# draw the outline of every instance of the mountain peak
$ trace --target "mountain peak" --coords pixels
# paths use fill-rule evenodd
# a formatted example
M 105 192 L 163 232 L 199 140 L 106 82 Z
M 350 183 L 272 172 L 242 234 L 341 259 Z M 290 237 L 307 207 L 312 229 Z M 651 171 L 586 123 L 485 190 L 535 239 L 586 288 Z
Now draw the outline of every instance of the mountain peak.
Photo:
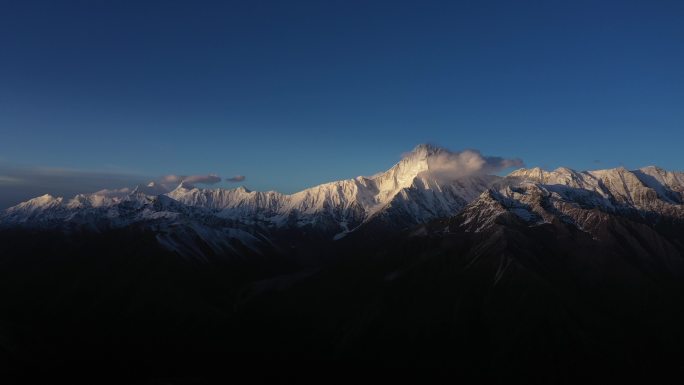
M 191 190 L 195 188 L 195 186 L 191 184 L 184 181 L 181 181 L 178 185 L 173 191 Z
M 56 203 L 60 203 L 64 199 L 61 197 L 55 197 L 49 194 L 44 194 L 44 195 L 28 200 L 26 203 L 30 206 L 38 207 L 50 205 Z
M 61 205 L 63 201 L 63 197 L 55 197 L 49 194 L 44 194 L 44 195 L 37 197 L 21 203 L 8 209 L 7 208 L 7 212 L 14 212 L 25 211 L 29 213 L 54 207 Z
M 508 176 L 511 177 L 529 178 L 536 179 L 543 179 L 545 171 L 539 167 L 532 168 L 521 168 L 510 173 Z
M 438 154 L 447 151 L 445 148 L 432 144 L 427 143 L 423 143 L 416 146 L 407 156 L 407 157 L 412 155 L 427 156 Z
M 638 170 L 648 174 L 656 174 L 654 173 L 661 174 L 666 174 L 668 171 L 660 167 L 654 165 L 650 165 L 650 166 L 643 167 Z
M 404 176 L 414 178 L 420 173 L 428 170 L 428 160 L 440 154 L 446 153 L 449 151 L 444 148 L 431 144 L 424 143 L 426 144 L 420 144 L 411 151 L 407 153 L 405 153 L 400 162 L 386 172 L 392 172 L 392 170 L 401 171 L 402 174 L 408 174 Z

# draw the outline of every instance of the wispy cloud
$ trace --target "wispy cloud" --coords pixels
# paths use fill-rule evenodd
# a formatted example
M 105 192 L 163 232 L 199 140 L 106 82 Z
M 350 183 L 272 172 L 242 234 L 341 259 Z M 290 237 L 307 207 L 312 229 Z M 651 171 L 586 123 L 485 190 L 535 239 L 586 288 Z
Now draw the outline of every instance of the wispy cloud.
M 0 186 L 11 185 L 17 185 L 23 183 L 24 181 L 23 179 L 11 176 L 4 175 L 0 175 Z
M 191 184 L 195 184 L 199 183 L 204 184 L 215 184 L 221 181 L 221 177 L 214 174 L 202 175 L 172 175 L 174 174 L 162 177 L 162 182 L 167 183 L 179 183 L 183 182 Z
M 428 166 L 431 176 L 439 179 L 452 180 L 474 175 L 493 174 L 506 169 L 514 167 L 524 167 L 524 162 L 520 158 L 504 158 L 496 156 L 484 156 L 479 150 L 471 149 L 467 150 L 457 151 L 442 150 L 428 158 Z
M 113 189 L 103 189 L 95 192 L 95 194 L 101 195 L 109 197 L 123 197 L 129 194 L 133 191 L 132 189 L 128 187 L 123 187 L 125 188 Z
M 245 181 L 246 179 L 247 178 L 243 175 L 235 175 L 234 177 L 224 179 L 228 182 L 232 182 L 232 183 Z

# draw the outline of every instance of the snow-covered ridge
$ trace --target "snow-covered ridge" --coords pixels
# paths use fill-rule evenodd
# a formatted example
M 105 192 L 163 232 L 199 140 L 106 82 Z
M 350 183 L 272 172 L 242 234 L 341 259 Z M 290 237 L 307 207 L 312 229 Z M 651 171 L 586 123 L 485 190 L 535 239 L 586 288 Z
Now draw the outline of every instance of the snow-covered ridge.
M 230 190 L 218 189 L 200 189 L 182 185 L 166 195 L 180 202 L 190 206 L 207 208 L 220 211 L 219 216 L 226 218 L 244 218 L 266 220 L 278 225 L 294 222 L 298 225 L 324 223 L 328 226 L 340 224 L 342 231 L 348 231 L 393 205 L 398 206 L 419 222 L 440 216 L 452 214 L 486 188 L 495 177 L 487 176 L 475 176 L 445 183 L 430 177 L 429 159 L 447 150 L 429 145 L 419 145 L 388 171 L 369 177 L 361 176 L 351 179 L 326 183 L 289 195 L 271 191 L 267 192 L 249 191 L 243 188 Z
M 610 169 L 590 171 L 577 171 L 562 167 L 552 171 L 547 171 L 537 168 L 516 170 L 508 175 L 497 187 L 487 191 L 467 206 L 462 213 L 464 226 L 473 231 L 480 231 L 494 224 L 496 218 L 510 214 L 532 225 L 552 222 L 556 220 L 572 224 L 583 231 L 594 231 L 607 215 L 615 214 L 641 218 L 645 222 L 655 223 L 663 219 L 684 220 L 684 173 L 667 171 L 653 165 L 636 170 L 628 170 L 622 167 Z M 483 217 L 482 212 L 490 213 Z
M 331 230 L 349 231 L 369 219 L 390 208 L 412 216 L 414 221 L 428 220 L 437 216 L 450 215 L 477 196 L 497 177 L 481 175 L 460 178 L 453 181 L 438 180 L 430 175 L 430 158 L 449 152 L 441 148 L 429 145 L 419 145 L 389 170 L 370 177 L 360 177 L 322 184 L 293 194 L 284 194 L 273 191 L 264 192 L 250 191 L 243 187 L 232 189 L 202 189 L 182 183 L 170 192 L 160 191 L 160 186 L 153 183 L 130 190 L 103 191 L 92 194 L 80 194 L 68 200 L 46 196 L 33 199 L 6 210 L 0 218 L 0 224 L 23 224 L 68 221 L 86 216 L 101 218 L 121 217 L 121 209 L 141 208 L 151 203 L 153 197 L 164 195 L 187 207 L 203 210 L 204 214 L 248 223 L 265 222 L 275 226 L 294 225 L 298 226 L 311 225 L 327 227 Z
M 63 203 L 63 197 L 54 197 L 48 194 L 43 195 L 21 203 L 6 210 L 5 209 L 4 217 L 13 216 L 15 215 L 29 218 L 34 215 L 39 214 L 44 211 L 61 207 Z
M 561 218 L 584 228 L 600 213 L 627 212 L 643 215 L 684 218 L 684 173 L 667 171 L 653 166 L 630 171 L 623 168 L 579 172 L 565 167 L 548 172 L 539 168 L 519 169 L 502 178 L 494 175 L 453 173 L 458 177 L 444 178 L 444 169 L 431 170 L 434 160 L 451 153 L 447 150 L 429 145 L 419 145 L 388 170 L 375 175 L 325 183 L 293 194 L 284 194 L 273 191 L 251 191 L 243 187 L 232 189 L 203 189 L 183 183 L 171 191 L 153 183 L 135 188 L 76 195 L 70 199 L 46 195 L 32 199 L 6 210 L 0 214 L 0 227 L 22 226 L 60 228 L 87 227 L 95 230 L 135 225 L 151 229 L 159 234 L 160 243 L 176 249 L 197 250 L 192 240 L 199 238 L 218 252 L 234 247 L 225 237 L 241 237 L 243 245 L 254 246 L 257 239 L 266 243 L 270 242 L 269 234 L 284 229 L 304 229 L 330 239 L 339 239 L 370 221 L 384 228 L 402 229 L 437 218 L 450 217 L 461 213 L 473 230 L 480 230 L 495 223 L 496 218 L 508 213 L 531 224 L 548 222 Z M 177 240 L 181 233 L 183 242 Z
M 233 214 L 242 215 L 246 213 L 269 215 L 281 215 L 295 212 L 306 215 L 329 211 L 346 211 L 359 209 L 367 213 L 372 214 L 386 205 L 403 189 L 410 188 L 419 175 L 428 170 L 428 158 L 443 150 L 429 145 L 421 145 L 389 170 L 371 177 L 363 177 L 326 183 L 289 195 L 271 191 L 267 192 L 248 191 L 244 188 L 238 188 L 233 190 L 188 188 L 182 184 L 167 195 L 181 202 L 189 205 L 226 210 L 223 214 L 229 216 Z
M 509 174 L 509 178 L 519 178 L 536 182 L 546 185 L 558 185 L 585 190 L 595 193 L 605 198 L 611 198 L 620 204 L 627 204 L 642 208 L 650 205 L 655 201 L 660 201 L 671 204 L 684 204 L 684 173 L 667 171 L 654 166 L 650 166 L 636 170 L 630 171 L 622 167 L 600 170 L 579 172 L 571 169 L 561 167 L 553 171 L 545 171 L 538 168 L 517 170 Z

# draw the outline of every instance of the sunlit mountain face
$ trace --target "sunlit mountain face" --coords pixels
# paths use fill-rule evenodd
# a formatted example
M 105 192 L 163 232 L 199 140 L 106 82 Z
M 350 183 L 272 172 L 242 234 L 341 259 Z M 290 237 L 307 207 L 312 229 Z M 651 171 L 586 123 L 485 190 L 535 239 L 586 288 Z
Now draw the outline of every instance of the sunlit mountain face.
M 241 378 L 276 381 L 314 379 L 325 381 L 363 375 L 381 379 L 407 378 L 436 379 L 443 376 L 468 382 L 603 383 L 632 380 L 660 382 L 684 369 L 684 174 L 651 166 L 633 170 L 622 168 L 588 171 L 522 168 L 502 176 L 501 169 L 521 166 L 519 161 L 485 157 L 476 152 L 455 153 L 433 145 L 419 145 L 388 170 L 371 176 L 326 183 L 291 194 L 233 189 L 203 189 L 183 180 L 174 185 L 149 184 L 70 197 L 40 196 L 5 210 L 0 215 L 0 365 L 9 379 L 27 382 L 66 377 L 76 381 L 131 383 L 205 383 L 214 379 Z

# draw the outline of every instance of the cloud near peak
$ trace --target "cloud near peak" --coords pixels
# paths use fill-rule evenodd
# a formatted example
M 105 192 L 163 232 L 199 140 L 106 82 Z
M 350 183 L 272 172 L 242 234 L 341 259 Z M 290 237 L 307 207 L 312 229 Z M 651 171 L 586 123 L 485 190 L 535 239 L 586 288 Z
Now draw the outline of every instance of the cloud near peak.
M 184 182 L 190 184 L 194 184 L 198 183 L 205 184 L 215 184 L 220 182 L 223 179 L 217 175 L 213 174 L 203 175 L 178 175 L 173 174 L 162 177 L 161 181 L 164 183 L 179 183 Z
M 226 178 L 226 181 L 229 182 L 241 182 L 246 180 L 246 177 L 243 175 L 236 175 L 230 178 Z
M 428 166 L 430 175 L 436 178 L 442 179 L 451 180 L 474 175 L 495 174 L 503 170 L 514 167 L 524 167 L 524 162 L 519 158 L 513 158 L 509 159 L 496 156 L 485 156 L 478 150 L 469 149 L 455 152 L 445 150 L 441 151 L 428 157 Z

